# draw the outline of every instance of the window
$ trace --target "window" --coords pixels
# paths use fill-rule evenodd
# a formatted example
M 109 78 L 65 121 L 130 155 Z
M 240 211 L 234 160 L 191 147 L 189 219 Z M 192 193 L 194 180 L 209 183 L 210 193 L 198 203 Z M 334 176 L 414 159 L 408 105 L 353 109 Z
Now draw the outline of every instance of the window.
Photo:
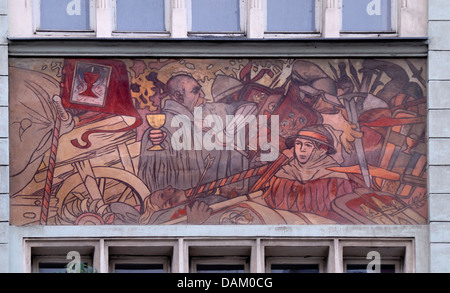
M 393 242 L 384 244 L 375 242 L 369 243 L 358 243 L 358 241 L 352 242 L 351 241 L 347 243 L 343 242 L 343 256 L 344 272 L 349 273 L 360 273 L 375 272 L 376 268 L 375 265 L 377 265 L 380 273 L 400 273 L 405 271 L 405 260 L 409 257 L 410 249 L 410 243 L 399 243 Z
M 168 258 L 161 258 L 143 257 L 139 258 L 135 257 L 131 257 L 129 258 L 114 258 L 110 260 L 111 267 L 110 272 L 115 273 L 165 273 L 169 272 L 168 267 Z
M 266 0 L 266 15 L 267 13 L 266 22 L 266 32 L 270 33 L 291 32 L 309 32 L 316 31 L 317 28 L 316 23 L 316 10 L 321 11 L 316 7 L 316 3 L 320 3 L 320 1 L 314 0 L 304 0 L 300 1 L 296 0 Z
M 327 38 L 389 36 L 412 37 L 427 36 L 426 1 L 360 0 L 175 0 L 33 0 L 31 5 L 11 5 L 8 11 L 8 18 L 11 24 L 7 30 L 10 37 L 64 36 L 115 37 L 132 36 L 185 38 L 187 37 L 222 36 L 258 38 L 295 38 L 301 35 L 305 37 L 322 37 Z
M 393 17 L 395 9 L 394 4 L 397 1 L 385 0 L 343 0 L 342 13 L 342 32 L 392 32 L 394 25 Z
M 266 260 L 268 265 L 266 269 L 266 273 L 321 273 L 320 264 L 315 262 L 311 263 L 307 263 L 315 260 L 311 260 L 299 258 L 270 258 Z
M 60 257 L 38 257 L 34 259 L 35 268 L 33 268 L 33 272 L 44 273 L 66 273 L 70 270 L 76 270 L 77 268 L 74 264 L 70 262 L 70 259 L 66 259 L 62 256 Z M 79 267 L 80 273 L 92 273 L 96 272 L 92 265 L 92 261 L 91 257 L 83 257 Z
M 86 246 L 82 245 L 77 245 L 77 242 L 52 241 L 54 242 L 41 242 L 33 243 L 31 250 L 31 261 L 32 265 L 31 272 L 38 273 L 66 273 L 68 268 L 75 268 L 74 264 L 78 257 L 81 262 L 80 270 L 87 272 L 92 272 L 96 270 L 94 267 L 93 259 L 95 248 L 95 243 L 85 242 Z
M 173 256 L 173 243 L 169 242 L 147 241 L 116 241 L 112 240 L 105 243 L 108 249 L 109 261 L 109 272 L 114 273 L 167 273 L 171 272 L 171 263 Z
M 115 4 L 114 8 L 116 25 L 115 27 L 117 32 L 166 32 L 166 13 L 169 9 L 170 2 L 165 0 L 114 0 Z
M 188 248 L 190 261 L 189 262 L 189 271 L 193 273 L 250 273 L 250 261 L 252 248 L 251 243 L 242 242 L 228 241 L 223 241 L 222 243 L 211 241 L 196 241 L 191 243 L 190 242 Z M 228 242 L 228 246 L 223 244 Z
M 40 17 L 35 17 L 35 22 L 36 31 L 61 31 L 84 32 L 93 30 L 93 24 L 95 17 L 94 13 L 95 1 L 91 0 L 41 0 L 32 2 L 36 6 L 34 10 Z
M 248 264 L 246 258 L 194 258 L 192 261 L 192 267 L 191 271 L 195 273 L 244 273 L 248 272 Z
M 54 260 L 46 259 L 42 259 L 44 260 L 35 260 L 36 263 L 37 261 L 37 268 L 36 272 L 43 273 L 66 273 L 67 271 L 67 261 L 63 261 L 58 259 Z
M 347 261 L 347 264 L 345 268 L 347 274 L 348 273 L 367 273 L 368 271 L 367 264 L 353 263 L 348 263 Z M 380 267 L 380 273 L 394 273 L 398 272 L 396 270 L 398 266 L 395 265 L 397 264 L 381 264 Z
M 67 272 L 67 266 L 74 260 L 68 252 L 77 252 L 83 265 L 83 272 L 116 273 L 277 273 L 337 273 L 341 272 L 354 273 L 366 273 L 368 267 L 373 268 L 369 255 L 373 252 L 379 253 L 380 273 L 410 273 L 415 271 L 414 238 L 383 239 L 369 238 L 292 238 L 274 237 L 241 239 L 225 238 L 221 239 L 204 237 L 198 238 L 167 238 L 69 239 L 25 239 L 24 258 L 25 272 L 62 273 Z
M 301 241 L 295 240 L 266 240 L 261 243 L 264 247 L 265 263 L 265 273 L 321 273 L 326 272 L 326 263 L 332 242 L 325 240 L 313 240 L 309 241 L 305 240 Z
M 245 30 L 244 26 L 245 22 L 246 0 L 187 0 L 189 29 L 188 30 L 192 33 L 237 34 L 235 33 L 242 34 Z

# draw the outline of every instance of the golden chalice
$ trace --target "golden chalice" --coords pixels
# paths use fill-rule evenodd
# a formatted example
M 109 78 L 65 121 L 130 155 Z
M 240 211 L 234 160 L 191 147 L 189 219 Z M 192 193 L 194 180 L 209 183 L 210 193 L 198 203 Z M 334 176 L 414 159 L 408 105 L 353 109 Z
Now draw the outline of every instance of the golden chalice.
M 150 126 L 154 129 L 159 129 L 164 126 L 166 119 L 166 115 L 164 114 L 149 114 L 145 116 Z M 153 151 L 163 150 L 163 148 L 158 144 L 153 146 L 147 150 L 155 150 Z

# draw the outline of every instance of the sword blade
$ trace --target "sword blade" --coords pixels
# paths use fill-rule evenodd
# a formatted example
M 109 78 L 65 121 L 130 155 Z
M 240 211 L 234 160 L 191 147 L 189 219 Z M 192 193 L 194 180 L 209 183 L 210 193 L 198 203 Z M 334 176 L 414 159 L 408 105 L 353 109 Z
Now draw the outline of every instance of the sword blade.
M 371 184 L 371 177 L 365 155 L 363 143 L 361 138 L 355 138 L 354 142 L 355 150 L 361 171 L 366 187 L 370 188 Z M 356 108 L 356 103 L 353 97 L 350 99 L 345 99 L 344 104 L 346 108 L 347 114 L 349 121 L 357 126 L 356 130 L 360 132 L 360 126 L 358 122 L 358 118 Z

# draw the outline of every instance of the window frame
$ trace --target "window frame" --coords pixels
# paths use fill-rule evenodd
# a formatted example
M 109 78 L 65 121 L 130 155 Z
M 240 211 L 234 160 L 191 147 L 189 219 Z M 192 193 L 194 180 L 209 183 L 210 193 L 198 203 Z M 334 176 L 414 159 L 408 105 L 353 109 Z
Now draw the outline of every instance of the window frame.
M 391 0 L 391 29 L 388 31 L 347 31 L 343 30 L 343 5 L 341 7 L 341 11 L 340 15 L 341 19 L 340 37 L 346 38 L 351 37 L 365 38 L 370 37 L 395 37 L 399 35 L 398 26 L 398 20 L 400 12 L 397 0 Z M 346 1 L 342 0 L 341 1 Z
M 35 240 L 27 240 L 25 243 L 25 247 L 24 260 L 27 267 L 25 272 L 30 273 L 39 272 L 39 263 L 63 263 L 67 264 L 71 262 L 71 259 L 67 259 L 67 253 L 70 251 L 76 251 L 80 253 L 81 261 L 94 269 L 94 271 L 98 271 L 99 264 L 96 260 L 96 255 L 100 249 L 98 241 L 83 239 L 61 239 L 49 238 L 51 239 Z M 49 250 L 53 251 L 58 250 L 56 254 L 50 254 Z M 65 255 L 62 251 L 67 252 Z
M 133 31 L 117 30 L 117 0 L 108 0 L 112 2 L 111 3 L 111 8 L 113 16 L 112 17 L 112 29 L 111 33 L 113 37 L 170 37 L 171 33 L 171 11 L 172 9 L 171 0 L 164 0 L 164 23 L 165 31 Z
M 197 265 L 244 265 L 244 273 L 250 273 L 250 266 L 248 257 L 240 256 L 231 256 L 219 257 L 205 256 L 200 257 L 192 257 L 190 260 L 190 266 L 189 273 L 197 273 Z
M 72 30 L 50 29 L 40 29 L 41 13 L 41 0 L 34 0 L 32 3 L 32 28 L 34 35 L 39 36 L 59 36 L 70 37 L 91 36 L 95 36 L 96 30 L 96 15 L 97 11 L 96 6 L 96 0 L 89 0 L 89 25 L 91 27 L 87 30 Z
M 319 269 L 319 273 L 325 273 L 326 271 L 326 258 L 322 257 L 291 257 L 285 256 L 287 257 L 281 257 L 269 256 L 265 258 L 265 272 L 268 273 L 272 273 L 272 268 L 270 267 L 274 264 L 278 264 L 282 265 L 287 264 L 302 264 L 300 265 L 307 264 L 305 265 L 312 264 L 317 264 Z
M 343 272 L 348 274 L 347 269 L 347 265 L 352 264 L 359 265 L 363 265 L 367 266 L 368 264 L 371 260 L 361 257 L 354 257 L 350 258 L 344 258 L 343 263 Z M 387 258 L 389 259 L 383 259 L 381 263 L 381 265 L 392 265 L 392 263 L 395 267 L 395 273 L 403 273 L 403 263 L 401 259 L 391 258 Z
M 187 37 L 206 37 L 210 36 L 215 37 L 243 37 L 247 35 L 247 27 L 248 9 L 248 5 L 250 0 L 239 0 L 239 15 L 240 31 L 222 31 L 218 32 L 212 31 L 192 31 L 192 22 L 193 18 L 192 11 L 192 0 L 183 0 L 187 2 L 186 3 L 186 21 Z
M 119 263 L 129 263 L 133 262 L 138 263 L 162 263 L 165 273 L 169 273 L 173 271 L 172 264 L 176 258 L 175 249 L 177 242 L 168 240 L 151 240 L 129 239 L 112 239 L 110 240 L 105 240 L 105 253 L 107 256 L 107 262 L 108 272 L 114 272 L 114 264 Z
M 315 23 L 315 31 L 267 31 L 267 21 L 268 15 L 267 0 L 262 0 L 263 4 L 264 16 L 264 38 L 285 38 L 308 37 L 322 37 L 323 10 L 323 0 L 315 0 L 315 13 L 314 17 Z
M 102 39 L 107 38 L 111 40 L 123 38 L 146 39 L 201 39 L 215 39 L 213 40 L 232 38 L 241 39 L 292 39 L 349 39 L 382 38 L 428 38 L 427 32 L 426 11 L 417 7 L 424 7 L 423 0 L 416 5 L 398 0 L 392 0 L 391 23 L 393 29 L 389 32 L 348 32 L 342 30 L 342 0 L 318 0 L 322 3 L 316 6 L 321 8 L 316 10 L 316 32 L 307 33 L 284 33 L 276 34 L 265 32 L 266 16 L 265 0 L 244 0 L 246 5 L 241 5 L 240 15 L 241 31 L 229 33 L 225 32 L 194 32 L 190 31 L 188 19 L 191 18 L 191 10 L 186 8 L 189 0 L 165 0 L 170 2 L 169 9 L 165 12 L 166 32 L 118 32 L 115 28 L 115 13 L 112 7 L 113 0 L 90 0 L 90 29 L 85 31 L 43 30 L 39 29 L 40 21 L 40 0 L 20 0 L 27 3 L 19 5 L 11 5 L 8 14 L 9 24 L 8 36 L 11 40 L 21 38 L 29 39 L 50 38 L 65 38 L 69 39 L 82 38 Z
M 372 250 L 380 253 L 380 258 L 381 264 L 394 264 L 396 273 L 410 273 L 415 271 L 414 264 L 414 239 L 385 239 L 381 238 L 372 240 L 362 239 L 348 239 L 339 241 L 340 258 L 343 260 L 343 272 L 346 272 L 346 268 L 347 264 L 360 264 L 365 265 L 369 264 L 372 260 L 366 258 L 367 252 Z
M 195 273 L 197 270 L 196 266 L 199 264 L 243 264 L 246 273 L 250 273 L 253 269 L 251 264 L 255 256 L 256 242 L 250 239 L 251 240 L 221 239 L 223 240 L 200 239 L 192 240 L 184 240 L 184 253 L 187 257 L 185 260 L 185 267 L 187 272 Z
M 118 264 L 162 264 L 164 273 L 171 273 L 170 266 L 170 260 L 168 256 L 126 256 L 116 255 L 109 257 L 109 271 L 107 272 L 113 273 L 117 273 L 115 270 L 115 265 Z
M 312 263 L 319 264 L 319 272 L 334 273 L 345 272 L 347 264 L 368 264 L 367 253 L 372 250 L 379 251 L 381 256 L 381 264 L 396 264 L 396 272 L 407 273 L 412 273 L 416 272 L 417 258 L 415 251 L 415 237 L 404 237 L 382 238 L 370 237 L 352 238 L 335 236 L 325 237 L 250 237 L 241 238 L 237 237 L 219 238 L 205 236 L 201 237 L 126 237 L 56 238 L 23 238 L 22 259 L 25 273 L 38 272 L 39 263 L 48 262 L 69 263 L 71 259 L 66 259 L 68 252 L 74 250 L 80 252 L 82 262 L 93 268 L 94 272 L 103 273 L 113 272 L 115 263 L 149 263 L 153 261 L 166 264 L 167 272 L 174 273 L 182 273 L 195 272 L 198 264 L 237 264 L 244 265 L 245 272 L 252 273 L 270 273 L 270 265 L 276 263 Z
M 72 260 L 68 259 L 67 259 L 62 256 L 34 256 L 32 260 L 32 267 L 31 272 L 34 273 L 40 273 L 40 264 L 43 263 L 55 263 L 67 265 Z M 88 265 L 88 267 L 93 267 L 93 258 L 85 255 L 81 255 L 81 262 L 84 264 Z
M 297 238 L 293 239 L 265 239 L 261 240 L 261 245 L 264 255 L 264 268 L 266 273 L 271 273 L 271 264 L 275 261 L 281 261 L 287 264 L 297 263 L 306 264 L 319 264 L 319 273 L 328 272 L 331 266 L 330 261 L 334 243 L 331 239 L 308 239 Z

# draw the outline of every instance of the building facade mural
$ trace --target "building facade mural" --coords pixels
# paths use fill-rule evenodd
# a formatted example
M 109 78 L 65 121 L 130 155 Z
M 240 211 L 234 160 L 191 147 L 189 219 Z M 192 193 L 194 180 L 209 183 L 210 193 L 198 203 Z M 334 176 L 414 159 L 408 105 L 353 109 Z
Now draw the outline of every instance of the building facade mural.
M 426 178 L 427 153 L 426 116 L 426 59 L 69 59 L 11 58 L 9 70 L 10 110 L 10 225 L 168 225 L 172 224 L 247 225 L 357 224 L 404 225 L 426 224 L 428 220 Z

